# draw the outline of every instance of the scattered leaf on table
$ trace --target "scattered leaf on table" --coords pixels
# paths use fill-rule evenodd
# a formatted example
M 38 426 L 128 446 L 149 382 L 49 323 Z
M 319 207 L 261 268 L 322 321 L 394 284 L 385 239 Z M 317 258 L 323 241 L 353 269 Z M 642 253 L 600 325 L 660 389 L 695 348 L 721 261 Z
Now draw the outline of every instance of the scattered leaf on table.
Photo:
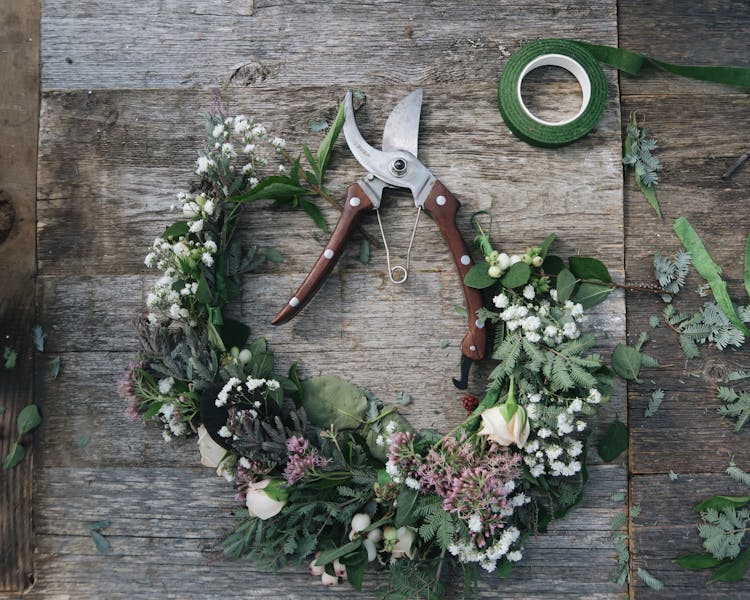
M 616 347 L 612 355 L 612 366 L 616 373 L 627 380 L 639 381 L 638 378 L 642 364 L 642 360 L 643 356 L 641 352 L 623 343 L 619 343 Z
M 268 261 L 275 263 L 280 263 L 284 260 L 283 256 L 281 252 L 274 248 L 267 248 L 265 251 L 265 256 Z
M 78 439 L 77 443 L 80 448 L 84 448 L 88 446 L 91 442 L 91 437 L 86 435 L 84 436 L 80 436 Z
M 61 356 L 57 356 L 52 359 L 50 366 L 50 374 L 52 378 L 56 378 L 59 376 L 61 365 Z
M 42 327 L 37 324 L 32 329 L 32 340 L 35 347 L 38 352 L 43 352 L 44 348 L 46 335 L 43 331 Z
M 12 369 L 16 367 L 17 361 L 17 352 L 9 347 L 5 347 L 3 355 L 4 363 L 4 367 L 7 369 Z
M 41 417 L 38 408 L 35 404 L 31 404 L 22 409 L 17 418 L 18 434 L 19 437 L 24 435 L 30 432 L 36 428 L 41 424 Z
M 618 420 L 614 420 L 609 426 L 605 432 L 599 440 L 598 447 L 598 451 L 601 458 L 606 462 L 610 462 L 619 456 L 628 446 L 628 430 L 624 423 Z
M 359 259 L 361 263 L 367 265 L 370 261 L 370 243 L 367 238 L 363 238 L 361 242 L 360 249 Z
M 18 465 L 24 458 L 26 454 L 25 449 L 17 442 L 15 442 L 11 445 L 9 454 L 4 458 L 3 466 L 6 470 L 14 467 Z
M 98 553 L 103 554 L 109 554 L 111 551 L 111 545 L 108 539 L 102 534 L 99 531 L 92 529 L 90 533 L 93 539 Z

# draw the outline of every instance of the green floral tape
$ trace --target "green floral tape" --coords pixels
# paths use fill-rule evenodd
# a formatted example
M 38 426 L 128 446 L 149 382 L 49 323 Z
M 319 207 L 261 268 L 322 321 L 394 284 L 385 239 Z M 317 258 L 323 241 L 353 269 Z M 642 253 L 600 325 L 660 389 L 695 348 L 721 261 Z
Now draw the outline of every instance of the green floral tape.
M 650 64 L 668 72 L 689 78 L 742 87 L 750 87 L 750 68 L 727 66 L 687 66 L 670 64 L 647 56 L 617 48 L 561 39 L 543 39 L 524 46 L 511 57 L 500 79 L 498 90 L 498 103 L 500 112 L 506 124 L 517 137 L 533 145 L 545 147 L 557 147 L 569 144 L 584 136 L 595 127 L 601 117 L 607 102 L 607 80 L 598 62 L 603 62 L 630 74 L 638 74 L 644 65 Z M 520 94 L 522 79 L 533 69 L 546 65 L 559 66 L 569 71 L 577 78 L 583 93 L 583 101 L 580 110 L 574 117 L 555 123 L 546 121 L 533 115 L 524 104 Z

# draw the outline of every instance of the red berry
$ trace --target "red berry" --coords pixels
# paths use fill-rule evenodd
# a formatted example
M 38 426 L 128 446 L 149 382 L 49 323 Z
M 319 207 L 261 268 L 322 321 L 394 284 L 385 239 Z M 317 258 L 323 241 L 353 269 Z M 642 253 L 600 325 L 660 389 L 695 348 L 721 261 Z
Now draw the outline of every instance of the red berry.
M 479 401 L 477 397 L 472 395 L 466 395 L 461 398 L 461 401 L 464 408 L 470 415 L 473 411 L 478 407 Z

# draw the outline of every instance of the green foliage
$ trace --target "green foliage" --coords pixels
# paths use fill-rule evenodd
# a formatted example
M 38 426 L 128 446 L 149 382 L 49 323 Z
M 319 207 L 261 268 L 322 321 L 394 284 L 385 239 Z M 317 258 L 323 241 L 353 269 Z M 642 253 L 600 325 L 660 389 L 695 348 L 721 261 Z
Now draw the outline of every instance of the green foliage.
M 626 137 L 624 142 L 623 163 L 632 169 L 635 180 L 659 218 L 662 218 L 660 206 L 656 197 L 655 187 L 658 183 L 658 173 L 662 168 L 661 161 L 651 153 L 657 148 L 657 141 L 647 137 L 648 132 L 646 128 L 640 129 L 637 125 L 636 116 L 634 112 L 626 131 Z
M 655 591 L 661 591 L 665 585 L 657 578 L 650 573 L 644 568 L 637 568 L 637 574 L 640 579 L 649 587 Z
M 699 236 L 690 223 L 683 216 L 675 221 L 673 228 L 687 250 L 691 254 L 696 270 L 709 284 L 713 293 L 716 304 L 730 322 L 745 335 L 750 335 L 750 331 L 738 315 L 728 293 L 726 283 L 721 277 L 722 270 L 720 266 L 715 263 L 708 252 Z
M 388 572 L 390 580 L 388 584 L 378 589 L 378 599 L 383 600 L 430 600 L 443 597 L 444 587 L 438 576 L 439 566 L 442 559 L 431 559 L 433 560 L 411 561 L 399 560 L 395 561 L 388 566 Z
M 709 508 L 701 514 L 703 522 L 698 528 L 699 535 L 703 540 L 703 547 L 717 559 L 734 558 L 740 554 L 740 546 L 750 519 L 750 511 L 738 509 L 732 506 L 725 507 L 720 510 Z
M 10 347 L 5 346 L 3 353 L 4 369 L 12 369 L 16 367 L 17 361 L 17 352 Z
M 665 290 L 674 294 L 678 293 L 685 283 L 691 263 L 691 255 L 683 249 L 680 249 L 675 257 L 671 258 L 658 252 L 654 252 L 654 263 L 655 277 L 661 287 Z M 665 294 L 664 298 L 667 302 L 671 301 L 671 296 Z
M 728 467 L 725 472 L 734 480 L 742 484 L 750 487 L 750 473 L 746 472 L 736 465 L 736 464 L 732 458 Z
M 735 431 L 739 431 L 745 424 L 750 417 L 750 392 L 744 391 L 736 392 L 733 388 L 725 386 L 720 386 L 717 391 L 717 398 L 725 404 L 718 409 L 719 414 L 723 416 L 736 419 Z
M 501 279 L 501 283 L 503 287 L 511 289 L 520 287 L 527 284 L 531 275 L 531 268 L 526 264 L 522 262 L 519 262 L 512 265 Z
M 490 266 L 487 262 L 483 261 L 476 264 L 469 270 L 464 278 L 464 284 L 469 287 L 477 289 L 484 289 L 492 286 L 497 283 L 497 279 L 490 276 L 488 272 Z
M 652 392 L 651 397 L 649 401 L 648 407 L 645 412 L 645 417 L 651 417 L 655 415 L 659 408 L 663 400 L 665 395 L 663 389 L 657 389 Z
M 17 432 L 15 440 L 10 446 L 10 450 L 3 462 L 3 467 L 7 469 L 13 468 L 22 462 L 26 455 L 26 450 L 21 444 L 22 437 L 39 427 L 42 421 L 38 408 L 35 404 L 30 404 L 23 408 L 18 415 L 16 419 Z
M 605 432 L 599 440 L 598 447 L 598 451 L 601 458 L 606 462 L 610 462 L 619 456 L 628 446 L 628 430 L 624 423 L 616 419 L 610 424 Z
M 615 372 L 626 380 L 630 380 L 639 381 L 638 377 L 641 369 L 644 354 L 634 347 L 621 343 L 616 346 L 612 356 L 612 366 Z
M 367 406 L 367 400 L 359 388 L 348 382 L 335 376 L 321 376 L 308 379 L 302 382 L 302 405 L 305 409 L 311 422 L 322 428 L 326 428 L 332 425 L 338 430 L 347 429 L 355 429 L 362 424 Z
M 37 324 L 32 329 L 32 338 L 33 344 L 35 348 L 38 352 L 43 352 L 45 344 L 46 336 L 41 326 Z

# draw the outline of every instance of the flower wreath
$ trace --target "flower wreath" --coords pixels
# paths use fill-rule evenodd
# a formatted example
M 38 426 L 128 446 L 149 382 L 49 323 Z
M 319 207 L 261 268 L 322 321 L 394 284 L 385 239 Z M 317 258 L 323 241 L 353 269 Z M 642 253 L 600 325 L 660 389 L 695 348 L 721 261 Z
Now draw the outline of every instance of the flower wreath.
M 589 352 L 597 344 L 594 334 L 583 332 L 584 310 L 607 297 L 611 279 L 604 265 L 595 259 L 578 257 L 565 261 L 548 253 L 554 237 L 518 256 L 497 252 L 478 223 L 477 242 L 485 258 L 466 277 L 467 286 L 492 289 L 492 304 L 476 316 L 496 329 L 492 358 L 498 363 L 490 375 L 483 400 L 465 395 L 466 420 L 446 435 L 430 430 L 415 431 L 395 407 L 386 407 L 376 396 L 332 375 L 301 380 L 295 363 L 284 376 L 276 372 L 273 354 L 262 337 L 246 344 L 249 328 L 225 314 L 228 303 L 240 293 L 239 276 L 267 260 L 281 260 L 276 250 L 243 249 L 234 235 L 240 208 L 262 198 L 305 210 L 318 224 L 325 225 L 313 197 L 331 200 L 323 185 L 324 173 L 344 118 L 341 109 L 315 154 L 303 145 L 306 167 L 288 153 L 283 139 L 270 137 L 263 126 L 243 116 L 227 117 L 222 108 L 207 116 L 206 143 L 196 162 L 197 186 L 177 197 L 183 218 L 173 223 L 155 241 L 144 263 L 163 272 L 146 299 L 149 312 L 140 322 L 142 349 L 130 364 L 121 388 L 131 414 L 160 423 L 165 439 L 197 434 L 202 463 L 232 481 L 248 513 L 224 542 L 226 555 L 248 557 L 261 567 L 277 569 L 292 559 L 309 563 L 309 571 L 329 586 L 347 581 L 359 591 L 366 570 L 389 574 L 383 589 L 390 598 L 440 597 L 442 590 L 441 576 L 452 566 L 462 568 L 470 588 L 482 569 L 505 576 L 522 555 L 524 539 L 579 503 L 587 477 L 585 469 L 589 421 L 610 394 L 612 375 L 599 355 Z M 263 176 L 273 155 L 287 162 L 275 174 Z

